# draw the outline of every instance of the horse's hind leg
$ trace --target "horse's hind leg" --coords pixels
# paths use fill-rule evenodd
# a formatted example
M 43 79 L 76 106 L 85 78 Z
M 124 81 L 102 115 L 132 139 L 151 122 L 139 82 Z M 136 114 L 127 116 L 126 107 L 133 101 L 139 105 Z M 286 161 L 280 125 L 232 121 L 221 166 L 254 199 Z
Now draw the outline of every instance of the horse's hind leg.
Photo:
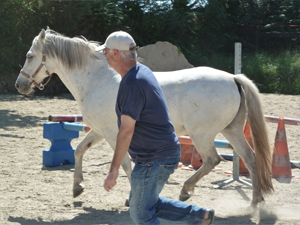
M 249 171 L 251 179 L 253 191 L 252 201 L 251 205 L 255 207 L 256 207 L 258 203 L 262 202 L 264 200 L 261 192 L 258 186 L 257 176 L 257 172 L 255 156 L 254 152 L 249 145 L 246 140 L 243 133 L 243 129 L 239 129 L 233 128 L 234 124 L 231 124 L 230 127 L 226 128 L 222 133 L 226 139 L 230 142 L 234 149 L 237 153 L 242 159 L 244 161 L 245 165 Z M 243 128 L 243 125 L 239 125 L 239 126 Z
M 196 184 L 201 178 L 209 173 L 214 167 L 220 163 L 220 156 L 218 155 L 214 145 L 214 139 L 212 135 L 212 137 L 208 137 L 204 135 L 197 135 L 197 137 L 192 135 L 190 135 L 197 150 L 201 156 L 203 163 L 203 165 L 187 180 L 185 182 L 181 191 L 179 198 L 181 201 L 185 201 L 190 198 L 193 193 Z
M 84 153 L 91 147 L 93 146 L 103 139 L 103 136 L 100 135 L 92 130 L 91 130 L 79 144 L 76 149 L 75 154 L 75 169 L 74 173 L 73 192 L 73 196 L 74 198 L 78 196 L 83 192 L 84 188 L 82 184 L 80 183 L 83 181 L 82 166 L 82 162 Z
M 244 134 L 244 129 L 246 110 L 243 91 L 241 93 L 242 101 L 238 113 L 235 118 L 222 132 L 225 138 L 230 142 L 234 149 L 237 153 L 242 159 L 244 161 L 245 165 L 249 171 L 251 177 L 253 192 L 252 202 L 251 205 L 256 207 L 258 203 L 262 202 L 264 199 L 261 191 L 258 184 L 257 171 L 255 156 L 254 152 L 246 140 Z

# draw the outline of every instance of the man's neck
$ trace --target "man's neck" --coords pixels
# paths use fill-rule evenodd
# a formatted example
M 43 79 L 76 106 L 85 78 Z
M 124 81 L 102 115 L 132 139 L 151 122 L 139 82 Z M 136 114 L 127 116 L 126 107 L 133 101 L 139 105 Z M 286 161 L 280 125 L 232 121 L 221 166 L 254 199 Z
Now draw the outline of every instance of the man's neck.
M 122 78 L 127 74 L 129 70 L 136 66 L 139 63 L 135 60 L 130 60 L 132 61 L 124 61 L 118 66 L 119 67 L 115 69 L 121 76 Z

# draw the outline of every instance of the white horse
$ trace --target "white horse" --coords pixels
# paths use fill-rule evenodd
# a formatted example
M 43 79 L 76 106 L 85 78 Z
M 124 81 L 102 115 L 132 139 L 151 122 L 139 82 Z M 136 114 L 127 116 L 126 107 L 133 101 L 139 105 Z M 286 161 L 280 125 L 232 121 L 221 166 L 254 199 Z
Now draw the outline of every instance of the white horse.
M 266 124 L 259 97 L 259 93 L 255 85 L 243 75 L 233 75 L 226 72 L 206 67 L 195 68 L 169 72 L 154 72 L 165 95 L 173 125 L 178 136 L 189 135 L 202 158 L 204 164 L 184 184 L 180 194 L 180 200 L 187 200 L 192 194 L 196 183 L 221 161 L 214 145 L 214 138 L 220 131 L 243 160 L 250 173 L 253 189 L 252 206 L 256 207 L 260 202 L 264 201 L 263 196 L 273 191 L 271 176 L 271 153 Z M 57 74 L 75 98 L 83 115 L 84 123 L 92 129 L 80 143 L 77 147 L 75 153 L 75 166 L 73 190 L 73 196 L 77 197 L 83 190 L 82 158 L 86 151 L 104 138 L 114 150 L 118 131 L 115 107 L 116 96 L 121 77 L 114 70 L 110 69 L 104 55 L 94 50 L 97 43 L 88 41 L 83 38 L 69 38 L 49 30 L 42 29 L 39 35 L 34 38 L 33 43 L 27 54 L 27 58 L 16 82 L 16 87 L 21 94 L 29 95 L 34 85 L 43 90 L 42 81 L 53 73 Z M 243 129 L 247 112 L 253 136 L 255 153 L 244 138 Z M 129 157 L 127 154 L 122 164 L 130 182 L 131 171 L 132 171 Z

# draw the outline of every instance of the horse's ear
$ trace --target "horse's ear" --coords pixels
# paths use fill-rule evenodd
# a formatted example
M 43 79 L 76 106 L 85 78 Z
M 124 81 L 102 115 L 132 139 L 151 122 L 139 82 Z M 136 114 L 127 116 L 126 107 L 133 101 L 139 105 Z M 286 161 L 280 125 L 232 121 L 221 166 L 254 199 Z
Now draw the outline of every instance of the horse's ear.
M 39 41 L 42 43 L 44 41 L 45 37 L 46 34 L 44 29 L 42 29 L 39 35 Z
M 46 33 L 50 33 L 51 31 L 49 27 L 50 26 L 47 26 Z

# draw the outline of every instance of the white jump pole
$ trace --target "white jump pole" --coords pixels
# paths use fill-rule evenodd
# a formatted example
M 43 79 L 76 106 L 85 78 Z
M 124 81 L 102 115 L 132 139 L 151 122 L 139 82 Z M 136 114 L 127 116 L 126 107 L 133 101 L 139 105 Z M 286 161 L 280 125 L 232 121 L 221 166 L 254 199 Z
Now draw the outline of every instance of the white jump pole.
M 223 182 L 220 184 L 212 186 L 217 189 L 219 189 L 235 181 L 239 182 L 248 186 L 252 187 L 252 184 L 239 178 L 239 155 L 233 150 L 233 175 L 230 179 L 217 182 L 211 182 L 215 184 L 216 183 Z M 236 74 L 240 74 L 241 72 L 242 63 L 241 62 L 242 48 L 241 43 L 236 42 L 235 45 L 234 72 Z

